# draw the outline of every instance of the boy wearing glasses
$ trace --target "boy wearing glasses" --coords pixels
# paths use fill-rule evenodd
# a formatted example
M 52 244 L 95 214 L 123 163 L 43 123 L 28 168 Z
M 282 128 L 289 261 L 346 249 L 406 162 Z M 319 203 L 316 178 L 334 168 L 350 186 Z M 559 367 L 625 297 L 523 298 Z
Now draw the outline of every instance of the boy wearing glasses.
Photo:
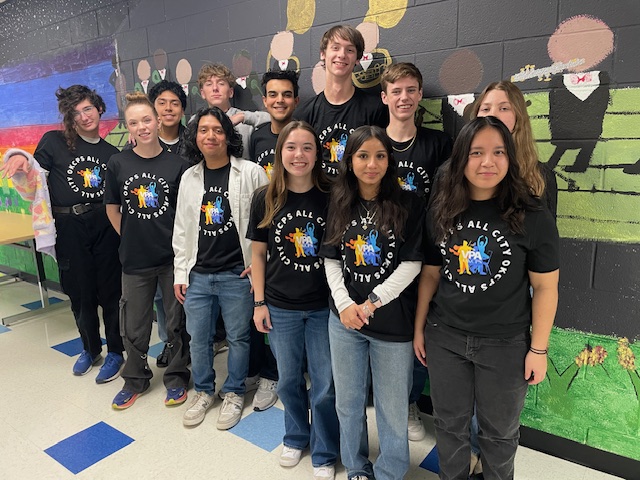
M 55 220 L 55 248 L 62 290 L 70 298 L 71 306 L 83 344 L 83 350 L 73 367 L 73 375 L 86 375 L 101 359 L 102 343 L 99 331 L 98 305 L 102 308 L 108 354 L 96 378 L 98 384 L 106 383 L 118 377 L 124 361 L 122 339 L 119 332 L 118 307 L 121 294 L 121 267 L 118 255 L 119 237 L 108 220 L 103 203 L 104 183 L 107 161 L 119 150 L 99 137 L 100 116 L 107 110 L 104 101 L 95 91 L 81 85 L 74 85 L 67 88 L 59 88 L 56 93 L 59 110 L 63 118 L 63 130 L 45 132 L 32 157 L 28 152 L 16 149 L 9 150 L 5 156 L 4 177 L 11 177 L 19 192 L 28 200 L 33 201 L 39 174 L 46 175 L 49 194 L 51 211 Z

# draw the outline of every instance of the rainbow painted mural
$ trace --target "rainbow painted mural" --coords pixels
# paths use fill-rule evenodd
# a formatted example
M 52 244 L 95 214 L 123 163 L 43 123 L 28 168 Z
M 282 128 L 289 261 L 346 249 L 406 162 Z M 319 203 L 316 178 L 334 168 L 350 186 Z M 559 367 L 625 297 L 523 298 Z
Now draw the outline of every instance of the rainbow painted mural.
M 96 43 L 50 57 L 45 57 L 0 69 L 0 97 L 2 101 L 2 115 L 0 115 L 0 156 L 10 148 L 20 148 L 33 153 L 42 135 L 47 131 L 61 128 L 61 117 L 58 111 L 55 91 L 60 87 L 67 87 L 74 84 L 82 84 L 96 90 L 103 98 L 107 107 L 101 121 L 100 136 L 105 137 L 119 124 L 115 87 L 115 71 L 112 60 L 115 54 L 115 49 L 111 40 Z M 11 181 L 0 177 L 0 209 L 21 213 L 29 213 L 29 204 L 20 198 Z M 28 272 L 36 273 L 30 253 L 7 247 L 0 247 L 0 264 L 14 266 Z M 45 265 L 48 278 L 57 279 L 57 269 L 52 259 L 46 258 Z

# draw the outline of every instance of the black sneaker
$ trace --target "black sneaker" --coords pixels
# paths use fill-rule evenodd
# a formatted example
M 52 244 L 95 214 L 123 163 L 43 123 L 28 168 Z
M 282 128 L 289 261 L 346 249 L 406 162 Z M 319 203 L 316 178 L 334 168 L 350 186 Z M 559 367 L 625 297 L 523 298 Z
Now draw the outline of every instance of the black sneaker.
M 160 355 L 157 357 L 156 362 L 157 367 L 161 368 L 165 368 L 168 366 L 169 358 L 169 354 L 168 345 L 166 342 Z

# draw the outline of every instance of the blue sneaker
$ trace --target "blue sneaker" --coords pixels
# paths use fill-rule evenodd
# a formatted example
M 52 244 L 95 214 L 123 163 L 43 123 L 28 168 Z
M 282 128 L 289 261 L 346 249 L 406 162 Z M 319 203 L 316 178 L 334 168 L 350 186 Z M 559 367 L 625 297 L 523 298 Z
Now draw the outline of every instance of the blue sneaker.
M 112 408 L 117 410 L 121 410 L 126 409 L 133 405 L 137 398 L 145 392 L 136 393 L 123 389 L 117 394 L 113 400 L 112 404 Z
M 73 374 L 77 376 L 81 376 L 87 374 L 92 368 L 95 365 L 100 361 L 101 355 L 99 354 L 92 358 L 90 352 L 83 350 L 73 367 Z
M 176 388 L 168 388 L 166 397 L 164 402 L 166 406 L 170 406 L 177 405 L 184 403 L 187 399 L 187 393 L 186 389 L 182 387 Z
M 109 352 L 106 357 L 104 362 L 96 378 L 96 384 L 103 384 L 111 381 L 119 377 L 122 367 L 124 363 L 124 359 L 122 355 L 113 352 Z

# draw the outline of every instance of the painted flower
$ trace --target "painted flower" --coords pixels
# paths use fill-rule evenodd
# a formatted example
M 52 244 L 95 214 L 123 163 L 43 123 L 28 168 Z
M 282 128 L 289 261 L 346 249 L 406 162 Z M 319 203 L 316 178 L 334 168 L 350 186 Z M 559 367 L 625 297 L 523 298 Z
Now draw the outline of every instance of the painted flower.
M 631 371 L 635 371 L 635 356 L 633 352 L 629 346 L 628 338 L 624 337 L 619 339 L 618 344 L 617 350 L 618 358 L 618 363 L 625 369 Z
M 578 355 L 575 359 L 575 363 L 580 367 L 587 365 L 588 366 L 594 367 L 602 364 L 606 358 L 608 354 L 605 348 L 601 346 L 592 347 L 588 344 Z

